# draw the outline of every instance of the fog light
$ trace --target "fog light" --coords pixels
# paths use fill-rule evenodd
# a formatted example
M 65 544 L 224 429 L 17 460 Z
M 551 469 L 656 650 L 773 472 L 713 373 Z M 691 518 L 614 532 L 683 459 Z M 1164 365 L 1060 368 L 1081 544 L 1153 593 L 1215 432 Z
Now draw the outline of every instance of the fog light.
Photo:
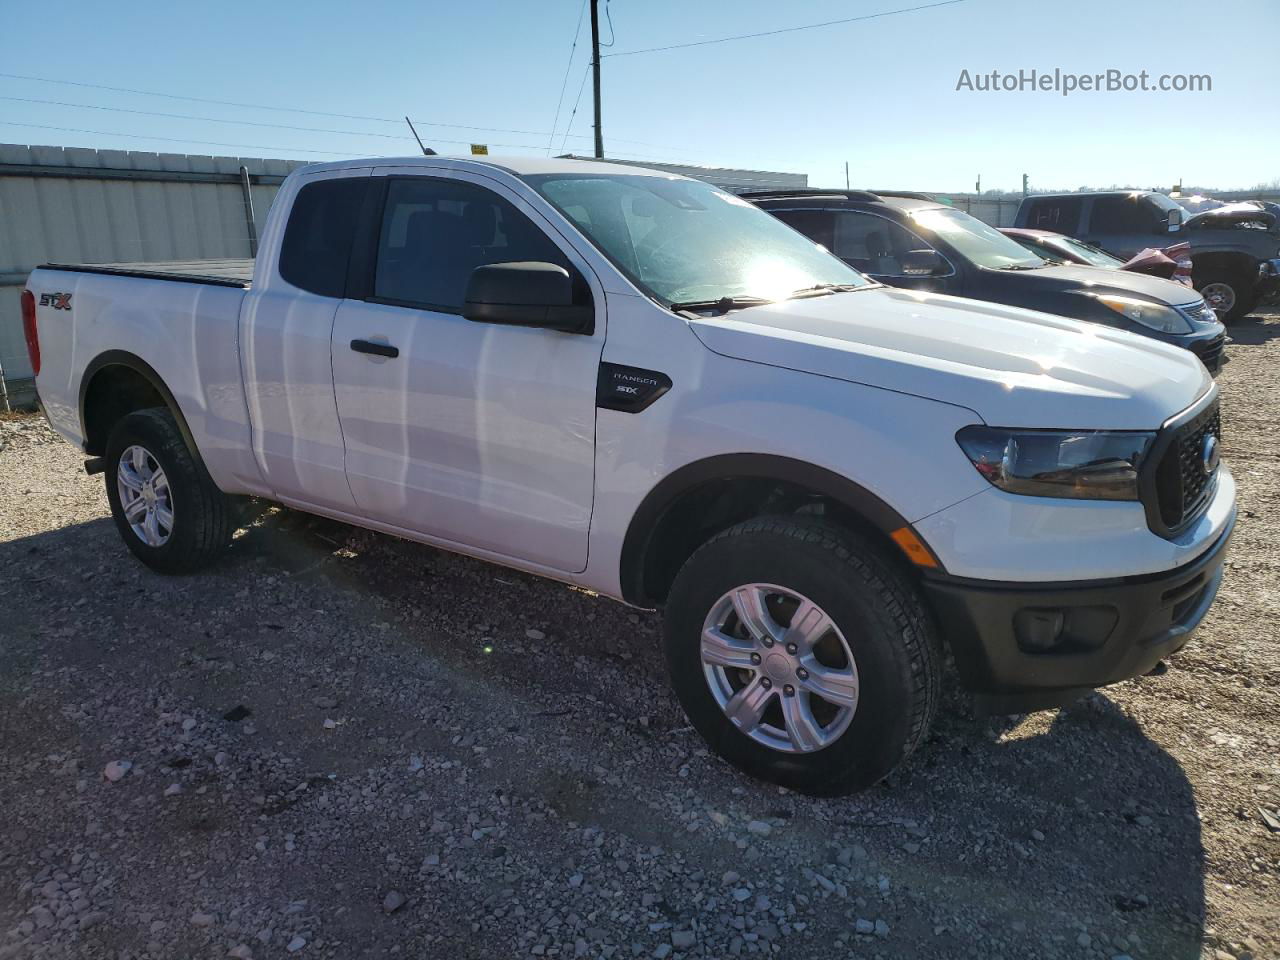
M 1059 641 L 1064 627 L 1065 619 L 1063 611 L 1051 609 L 1023 609 L 1016 614 L 1014 620 L 1015 633 L 1019 647 L 1027 652 L 1042 653 L 1051 650 Z

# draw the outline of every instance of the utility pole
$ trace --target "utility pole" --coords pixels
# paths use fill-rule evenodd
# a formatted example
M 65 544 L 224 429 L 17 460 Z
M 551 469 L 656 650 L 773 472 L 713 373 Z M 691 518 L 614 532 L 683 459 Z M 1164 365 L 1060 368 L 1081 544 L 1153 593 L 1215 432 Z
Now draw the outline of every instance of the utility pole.
M 598 0 L 590 0 L 592 49 L 593 54 L 592 59 L 594 103 L 594 154 L 596 159 L 603 159 L 604 155 L 601 121 L 601 69 L 599 35 Z
M 846 190 L 850 190 L 849 164 L 847 160 L 845 163 L 846 186 Z

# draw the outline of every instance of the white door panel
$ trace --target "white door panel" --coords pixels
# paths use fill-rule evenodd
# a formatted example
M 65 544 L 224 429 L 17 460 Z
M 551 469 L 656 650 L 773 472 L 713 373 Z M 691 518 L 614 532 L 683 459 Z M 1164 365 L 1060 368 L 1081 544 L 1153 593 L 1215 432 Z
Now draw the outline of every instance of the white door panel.
M 247 298 L 243 320 L 247 334 L 241 346 L 245 390 L 253 431 L 253 451 L 266 481 L 277 494 L 319 504 L 348 509 L 355 506 L 346 478 L 344 452 L 334 396 L 330 357 L 331 330 L 340 300 L 294 291 L 275 291 Z
M 594 478 L 595 382 L 602 344 L 594 338 L 535 329 L 476 324 L 456 315 L 348 300 L 340 307 L 334 329 L 333 370 L 347 454 L 347 477 L 359 509 L 372 518 L 571 572 L 585 567 Z M 401 351 L 394 360 L 351 351 L 355 339 L 384 340 Z

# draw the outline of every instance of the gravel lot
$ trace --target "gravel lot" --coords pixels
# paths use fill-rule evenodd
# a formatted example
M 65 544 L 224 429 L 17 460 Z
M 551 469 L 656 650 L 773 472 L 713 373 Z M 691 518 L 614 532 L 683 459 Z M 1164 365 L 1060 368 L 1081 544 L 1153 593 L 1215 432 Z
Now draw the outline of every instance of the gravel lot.
M 1280 620 L 1280 313 L 1237 324 L 1224 375 L 1225 455 L 1240 483 L 1241 517 L 1223 592 L 1197 638 L 1164 675 L 1124 683 L 1064 710 L 996 720 L 973 720 L 953 689 L 929 744 L 888 782 L 857 798 L 816 801 L 747 780 L 709 755 L 684 721 L 663 677 L 657 618 L 557 584 L 295 513 L 271 511 L 243 535 L 218 569 L 193 578 L 163 579 L 131 560 L 109 522 L 101 478 L 84 477 L 77 452 L 32 417 L 0 421 L 0 942 L 0 957 L 610 957 L 1105 958 L 1276 957 L 1280 948 L 1280 831 L 1280 713 L 1276 623 Z

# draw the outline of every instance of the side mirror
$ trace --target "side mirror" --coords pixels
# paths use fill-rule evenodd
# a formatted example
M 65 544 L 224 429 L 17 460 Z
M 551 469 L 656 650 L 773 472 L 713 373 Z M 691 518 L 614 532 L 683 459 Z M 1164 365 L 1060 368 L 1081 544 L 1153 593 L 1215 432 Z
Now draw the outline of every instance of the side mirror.
M 1170 233 L 1178 232 L 1183 223 L 1183 213 L 1179 210 L 1170 210 L 1167 215 L 1167 220 L 1166 231 Z
M 945 262 L 935 250 L 929 249 L 907 251 L 900 257 L 900 263 L 903 275 L 909 277 L 921 277 L 932 276 L 946 272 Z
M 473 269 L 467 285 L 463 314 L 470 321 L 551 329 L 569 333 L 589 333 L 593 326 L 594 312 L 592 304 L 575 303 L 573 279 L 565 268 L 548 262 L 510 262 L 485 265 Z

